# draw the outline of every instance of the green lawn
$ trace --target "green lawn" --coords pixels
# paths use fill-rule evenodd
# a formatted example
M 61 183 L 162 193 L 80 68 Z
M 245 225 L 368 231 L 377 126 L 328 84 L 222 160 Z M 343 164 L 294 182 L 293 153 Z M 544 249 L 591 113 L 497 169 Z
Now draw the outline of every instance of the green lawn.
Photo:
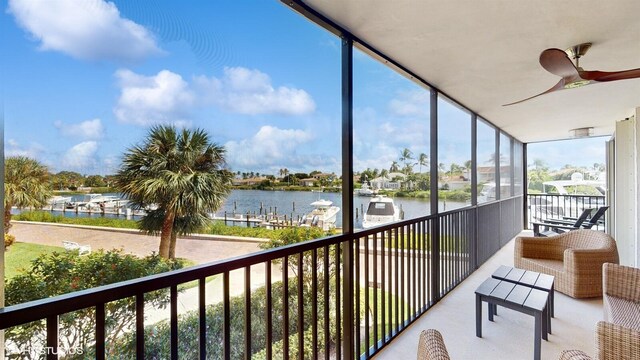
M 36 259 L 39 255 L 47 253 L 52 253 L 56 251 L 64 251 L 62 247 L 49 246 L 29 243 L 15 242 L 5 253 L 5 278 L 10 279 L 19 273 L 21 269 L 28 269 L 32 260 Z

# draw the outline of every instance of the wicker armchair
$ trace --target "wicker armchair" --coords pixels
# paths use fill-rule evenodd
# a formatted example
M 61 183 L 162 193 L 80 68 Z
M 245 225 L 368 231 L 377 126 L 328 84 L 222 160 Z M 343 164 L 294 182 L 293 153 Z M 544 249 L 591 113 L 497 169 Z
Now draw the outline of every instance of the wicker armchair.
M 603 287 L 604 317 L 606 321 L 639 331 L 640 331 L 640 269 L 615 264 L 605 263 L 603 266 Z
M 615 240 L 605 233 L 593 230 L 581 229 L 546 238 L 532 237 L 518 237 L 515 244 L 514 257 L 514 267 L 552 275 L 556 278 L 554 289 L 575 298 L 602 297 L 602 263 L 618 263 L 619 259 Z
M 607 322 L 599 321 L 596 327 L 596 359 L 601 360 L 635 360 L 640 359 L 640 331 L 635 330 L 619 325 Z M 587 354 L 579 350 L 567 350 L 562 352 L 559 358 L 561 360 L 593 360 Z
M 417 360 L 450 360 L 450 358 L 441 334 L 434 329 L 423 330 L 420 335 L 418 347 Z

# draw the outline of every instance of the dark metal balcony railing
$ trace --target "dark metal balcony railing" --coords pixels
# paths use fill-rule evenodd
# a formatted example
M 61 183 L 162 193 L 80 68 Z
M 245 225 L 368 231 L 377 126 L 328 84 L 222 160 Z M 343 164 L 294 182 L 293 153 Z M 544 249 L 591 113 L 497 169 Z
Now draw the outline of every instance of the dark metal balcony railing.
M 131 355 L 137 358 L 225 358 L 284 358 L 341 359 L 353 354 L 355 358 L 370 358 L 471 273 L 494 252 L 522 229 L 522 217 L 517 209 L 522 209 L 522 196 L 505 200 L 451 211 L 348 234 L 300 243 L 207 264 L 8 307 L 0 310 L 0 330 L 35 322 L 46 322 L 46 349 L 58 349 L 60 342 L 60 317 L 67 313 L 89 308 L 95 311 L 95 340 L 89 343 L 97 359 L 104 359 L 106 355 L 105 324 L 109 316 L 105 303 L 135 297 L 135 328 L 129 330 L 136 343 Z M 145 328 L 145 294 L 169 288 L 169 349 L 167 354 L 150 354 L 146 345 L 149 330 Z M 181 324 L 182 315 L 178 314 L 179 285 L 197 280 L 197 324 L 191 329 Z M 205 287 L 208 278 L 217 275 L 222 277 L 221 322 L 216 329 L 210 322 Z M 234 301 L 231 288 L 243 292 L 243 301 Z M 190 331 L 194 342 L 190 343 L 180 337 L 181 331 Z M 68 355 L 54 351 L 46 352 L 48 360 Z M 263 267 L 264 277 L 256 278 L 251 271 Z M 239 326 L 234 320 L 239 307 L 243 320 Z M 345 328 L 345 316 L 352 320 L 353 328 Z M 351 286 L 353 296 L 345 296 L 346 284 Z M 257 312 L 254 302 L 265 305 Z M 263 286 L 264 293 L 255 291 L 257 286 Z M 118 353 L 107 356 L 118 358 Z
M 532 227 L 531 222 L 535 221 L 539 222 L 549 218 L 562 219 L 563 217 L 576 218 L 586 209 L 592 208 L 595 209 L 605 205 L 605 196 L 585 195 L 570 195 L 548 194 L 528 194 L 528 216 L 528 229 Z M 605 217 L 603 216 L 594 229 L 605 230 Z

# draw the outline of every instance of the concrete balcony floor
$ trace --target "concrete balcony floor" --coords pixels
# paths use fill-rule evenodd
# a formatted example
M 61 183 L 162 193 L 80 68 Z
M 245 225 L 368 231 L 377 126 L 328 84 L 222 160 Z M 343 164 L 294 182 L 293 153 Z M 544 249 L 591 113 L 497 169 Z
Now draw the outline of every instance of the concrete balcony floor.
M 475 333 L 475 289 L 501 265 L 513 266 L 514 239 L 513 239 L 469 277 L 459 285 L 378 354 L 375 358 L 379 360 L 416 359 L 419 334 L 423 329 L 434 328 L 441 332 L 452 359 L 533 359 L 534 319 L 528 315 L 504 308 L 499 308 L 493 323 L 487 321 L 487 305 L 483 302 L 483 338 L 476 338 Z M 579 349 L 593 356 L 595 352 L 595 324 L 603 318 L 602 299 L 574 299 L 556 291 L 555 304 L 555 316 L 552 320 L 552 333 L 547 341 L 542 340 L 541 359 L 557 359 L 562 350 Z M 532 236 L 531 231 L 525 231 L 520 235 Z

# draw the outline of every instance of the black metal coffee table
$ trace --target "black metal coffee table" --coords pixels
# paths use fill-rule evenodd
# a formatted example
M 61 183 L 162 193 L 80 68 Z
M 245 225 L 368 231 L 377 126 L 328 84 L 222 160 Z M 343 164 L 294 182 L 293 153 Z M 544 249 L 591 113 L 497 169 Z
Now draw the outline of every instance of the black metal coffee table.
M 540 360 L 541 354 L 541 338 L 547 340 L 549 317 L 548 311 L 549 297 L 549 292 L 531 287 L 493 278 L 488 278 L 475 290 L 476 298 L 476 337 L 482 337 L 482 302 L 485 301 L 488 305 L 488 315 L 489 321 L 493 321 L 493 317 L 497 306 L 501 306 L 533 316 L 535 320 L 534 331 L 534 360 Z

